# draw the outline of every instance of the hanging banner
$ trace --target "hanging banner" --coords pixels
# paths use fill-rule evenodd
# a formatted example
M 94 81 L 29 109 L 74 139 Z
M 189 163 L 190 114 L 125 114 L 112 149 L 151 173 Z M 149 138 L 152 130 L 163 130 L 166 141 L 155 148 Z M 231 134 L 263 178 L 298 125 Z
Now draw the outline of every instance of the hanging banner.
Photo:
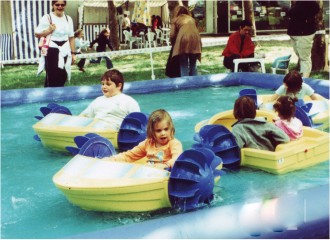
M 147 5 L 147 0 L 137 0 L 139 1 L 135 1 L 134 8 L 132 16 L 132 22 L 141 23 L 147 26 L 150 26 L 151 22 L 150 17 L 150 8 L 148 4 Z

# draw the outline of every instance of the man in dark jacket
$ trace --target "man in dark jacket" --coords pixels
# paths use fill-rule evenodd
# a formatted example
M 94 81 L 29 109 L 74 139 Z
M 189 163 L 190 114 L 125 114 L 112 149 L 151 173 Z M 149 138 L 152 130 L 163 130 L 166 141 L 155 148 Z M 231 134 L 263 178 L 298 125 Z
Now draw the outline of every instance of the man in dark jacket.
M 320 10 L 318 3 L 315 1 L 307 1 L 299 0 L 301 1 L 296 1 L 289 11 L 288 15 L 290 19 L 289 22 L 287 34 L 290 36 L 293 47 L 294 50 L 299 59 L 300 67 L 300 71 L 303 77 L 309 77 L 311 70 L 312 66 L 311 57 L 311 50 L 313 45 L 313 41 L 316 30 L 315 16 Z

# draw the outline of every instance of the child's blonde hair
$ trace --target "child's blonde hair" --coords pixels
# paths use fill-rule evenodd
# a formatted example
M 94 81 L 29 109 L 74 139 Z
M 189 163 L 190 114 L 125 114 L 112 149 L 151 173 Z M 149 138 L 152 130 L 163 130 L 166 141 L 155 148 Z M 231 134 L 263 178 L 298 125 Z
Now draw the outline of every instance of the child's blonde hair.
M 175 130 L 173 122 L 171 117 L 167 111 L 163 109 L 158 109 L 151 113 L 151 114 L 149 117 L 147 127 L 147 138 L 151 139 L 156 140 L 155 132 L 154 130 L 155 124 L 163 120 L 167 121 L 167 122 L 169 126 L 171 138 L 172 139 L 174 138 Z

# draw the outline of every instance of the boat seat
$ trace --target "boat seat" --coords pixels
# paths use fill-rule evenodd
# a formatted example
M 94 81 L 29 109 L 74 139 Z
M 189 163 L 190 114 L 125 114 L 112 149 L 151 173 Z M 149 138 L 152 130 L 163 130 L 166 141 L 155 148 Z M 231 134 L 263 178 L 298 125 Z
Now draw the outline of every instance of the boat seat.
M 146 136 L 146 130 L 148 119 L 148 115 L 144 113 L 140 112 L 135 112 L 128 114 L 123 121 L 120 127 L 118 134 L 118 148 L 120 152 L 126 151 L 131 149 L 136 146 L 142 141 L 145 140 Z
M 247 89 L 242 89 L 239 93 L 240 98 L 242 96 L 246 96 L 252 98 L 254 100 L 256 107 L 258 106 L 257 93 L 255 89 L 249 88 L 245 88 Z
M 296 108 L 295 117 L 296 117 L 302 121 L 303 126 L 305 126 L 313 128 L 318 128 L 323 124 L 314 124 L 313 121 L 306 111 L 301 108 L 302 107 L 296 106 Z
M 66 148 L 71 154 L 75 155 L 80 154 L 78 155 L 88 156 L 90 157 L 102 159 L 102 158 L 111 156 L 116 154 L 115 148 L 109 140 L 97 134 L 93 133 L 89 133 L 84 136 L 75 136 L 74 141 L 78 147 L 68 146 Z

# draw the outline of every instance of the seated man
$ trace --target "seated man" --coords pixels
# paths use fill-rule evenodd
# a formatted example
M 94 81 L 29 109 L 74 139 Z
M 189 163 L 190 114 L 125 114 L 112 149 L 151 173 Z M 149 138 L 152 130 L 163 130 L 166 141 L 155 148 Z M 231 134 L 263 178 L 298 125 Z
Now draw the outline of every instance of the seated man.
M 231 70 L 233 73 L 234 69 L 234 65 L 233 61 L 234 59 L 245 58 L 252 58 L 254 57 L 254 53 L 255 47 L 252 41 L 250 34 L 251 29 L 252 25 L 250 21 L 246 20 L 244 20 L 240 23 L 240 27 L 238 31 L 231 34 L 229 38 L 226 46 L 222 54 L 224 56 L 224 60 L 223 63 L 226 68 Z

